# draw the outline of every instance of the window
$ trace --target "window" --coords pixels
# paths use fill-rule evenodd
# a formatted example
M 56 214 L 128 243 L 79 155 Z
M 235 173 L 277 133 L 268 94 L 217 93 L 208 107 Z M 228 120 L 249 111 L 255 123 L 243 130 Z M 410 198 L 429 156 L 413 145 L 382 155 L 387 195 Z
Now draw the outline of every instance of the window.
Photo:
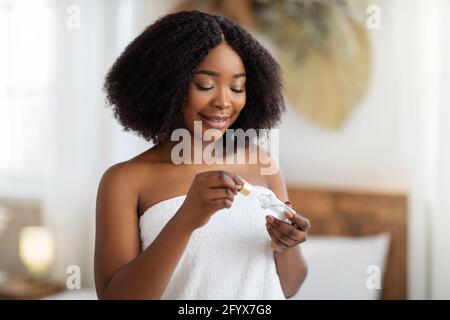
M 25 195 L 38 190 L 43 177 L 45 149 L 45 130 L 46 112 L 49 101 L 48 94 L 49 89 L 50 51 L 50 6 L 48 1 L 30 0 L 0 0 L 0 196 L 6 196 Z

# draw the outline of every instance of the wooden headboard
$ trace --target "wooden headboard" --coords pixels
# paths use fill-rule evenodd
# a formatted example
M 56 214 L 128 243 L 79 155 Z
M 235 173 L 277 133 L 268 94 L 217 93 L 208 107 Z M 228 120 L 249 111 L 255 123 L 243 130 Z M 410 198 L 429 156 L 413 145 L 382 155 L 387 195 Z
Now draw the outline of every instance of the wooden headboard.
M 403 195 L 329 190 L 290 186 L 288 190 L 289 198 L 295 210 L 299 212 L 311 221 L 310 235 L 360 236 L 365 235 L 371 235 L 383 232 L 390 232 L 391 241 L 386 269 L 384 277 L 381 299 L 407 299 L 406 281 L 407 277 L 406 259 L 407 221 L 407 197 Z

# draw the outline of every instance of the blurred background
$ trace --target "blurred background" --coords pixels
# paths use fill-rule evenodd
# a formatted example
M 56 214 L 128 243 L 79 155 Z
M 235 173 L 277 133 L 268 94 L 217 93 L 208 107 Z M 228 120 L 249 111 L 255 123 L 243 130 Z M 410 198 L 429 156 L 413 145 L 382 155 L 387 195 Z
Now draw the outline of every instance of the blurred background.
M 310 219 L 313 225 L 310 238 L 303 246 L 310 268 L 309 277 L 295 299 L 450 299 L 450 196 L 450 94 L 448 88 L 450 77 L 450 3 L 445 0 L 322 1 L 318 0 L 177 1 L 135 0 L 0 0 L 0 298 L 94 299 L 93 266 L 96 191 L 100 177 L 110 165 L 128 159 L 150 147 L 149 143 L 121 129 L 106 106 L 102 86 L 105 73 L 127 44 L 148 25 L 166 13 L 188 9 L 195 9 L 229 16 L 247 28 L 280 62 L 285 76 L 287 109 L 280 126 L 280 161 L 294 206 Z

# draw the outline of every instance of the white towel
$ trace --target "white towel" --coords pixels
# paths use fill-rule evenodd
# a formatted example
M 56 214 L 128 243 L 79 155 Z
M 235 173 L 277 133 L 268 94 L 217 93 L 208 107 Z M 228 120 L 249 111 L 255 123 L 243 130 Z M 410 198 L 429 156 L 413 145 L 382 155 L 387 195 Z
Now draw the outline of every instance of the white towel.
M 244 196 L 238 193 L 231 208 L 219 210 L 214 214 L 206 225 L 194 231 L 161 299 L 264 299 L 285 299 L 277 272 L 270 238 L 265 227 L 265 213 L 254 195 Z M 140 218 L 139 222 L 142 248 L 148 247 L 179 208 L 185 199 L 185 195 L 164 200 L 149 208 Z M 254 188 L 262 188 L 267 192 L 274 193 L 261 185 Z

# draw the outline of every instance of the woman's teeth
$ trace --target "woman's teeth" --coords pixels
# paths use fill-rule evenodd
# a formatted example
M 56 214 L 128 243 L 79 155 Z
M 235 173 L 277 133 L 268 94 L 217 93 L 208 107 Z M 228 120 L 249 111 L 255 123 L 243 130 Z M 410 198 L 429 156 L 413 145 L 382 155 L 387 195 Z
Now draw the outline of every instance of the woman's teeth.
M 226 127 L 227 126 L 229 117 L 225 117 L 209 116 L 200 115 L 203 121 L 207 126 L 218 129 L 222 129 Z

